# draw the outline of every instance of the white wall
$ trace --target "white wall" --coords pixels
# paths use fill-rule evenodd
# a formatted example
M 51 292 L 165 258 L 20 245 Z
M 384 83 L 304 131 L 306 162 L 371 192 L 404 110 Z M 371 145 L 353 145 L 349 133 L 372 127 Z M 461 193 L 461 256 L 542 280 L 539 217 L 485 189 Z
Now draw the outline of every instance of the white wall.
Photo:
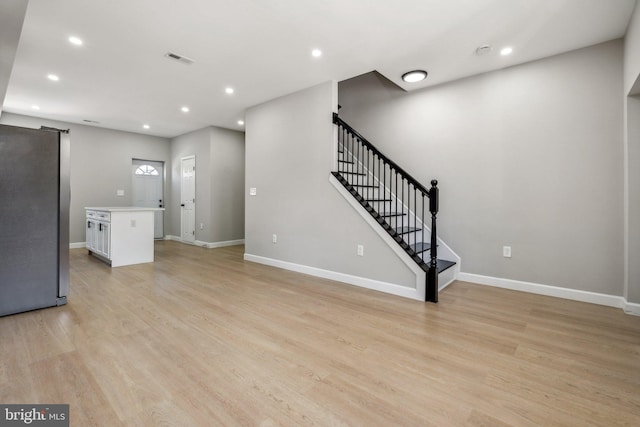
M 425 184 L 435 177 L 440 181 L 441 208 L 438 227 L 440 235 L 462 258 L 462 272 L 621 296 L 623 292 L 623 113 L 620 98 L 622 91 L 622 43 L 618 40 L 561 55 L 407 94 L 376 74 L 369 74 L 339 83 L 340 115 L 387 155 Z M 502 245 L 512 246 L 513 258 L 502 257 Z
M 210 197 L 211 192 L 210 183 L 209 165 L 210 133 L 208 127 L 173 138 L 171 142 L 171 156 L 172 160 L 171 179 L 171 207 L 172 213 L 170 221 L 171 226 L 166 234 L 181 237 L 181 229 L 181 158 L 195 155 L 196 171 L 196 180 L 195 184 L 196 192 L 195 214 L 196 228 L 196 240 L 204 242 L 210 242 L 209 228 L 202 230 L 197 226 L 201 223 L 208 223 L 210 216 Z
M 625 122 L 625 251 L 625 293 L 628 301 L 635 303 L 640 303 L 640 263 L 636 260 L 640 259 L 640 117 L 640 86 L 640 7 L 637 3 L 630 21 L 624 44 L 624 70 Z
M 172 170 L 171 174 L 172 196 L 171 203 L 173 215 L 170 220 L 171 228 L 168 234 L 179 237 L 181 233 L 180 223 L 181 186 L 181 158 L 191 155 L 196 156 L 196 240 L 205 243 L 231 242 L 244 239 L 244 133 L 215 127 L 208 127 L 174 138 L 171 143 Z
M 47 126 L 62 129 L 70 129 L 70 143 L 71 147 L 70 160 L 71 199 L 70 214 L 70 243 L 85 242 L 85 217 L 84 206 L 131 206 L 132 177 L 131 172 L 132 159 L 164 161 L 166 168 L 170 168 L 170 141 L 164 138 L 81 125 L 7 113 L 0 115 L 0 124 L 36 128 Z M 124 190 L 125 194 L 122 198 L 115 194 L 118 189 Z M 169 190 L 165 184 L 165 191 Z
M 408 287 L 416 287 L 416 276 L 390 249 L 328 181 L 334 160 L 334 127 L 332 123 L 332 113 L 336 107 L 335 83 L 329 82 L 250 108 L 246 114 L 246 189 L 245 248 L 247 259 L 262 258 L 309 268 L 316 269 Z M 365 246 L 365 257 L 356 256 L 356 247 L 359 243 Z M 257 189 L 257 196 L 248 196 L 250 186 Z M 278 235 L 277 245 L 272 243 L 272 234 Z
M 629 94 L 634 84 L 640 75 L 640 6 L 636 0 L 636 5 L 630 20 L 624 42 L 624 91 L 625 95 Z

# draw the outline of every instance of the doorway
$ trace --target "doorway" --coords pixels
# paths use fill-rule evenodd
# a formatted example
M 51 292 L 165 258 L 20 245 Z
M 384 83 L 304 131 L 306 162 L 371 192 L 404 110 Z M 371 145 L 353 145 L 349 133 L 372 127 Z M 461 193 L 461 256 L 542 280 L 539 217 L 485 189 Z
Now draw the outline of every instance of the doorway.
M 181 157 L 181 238 L 183 242 L 195 243 L 195 156 Z
M 132 205 L 139 207 L 151 207 L 153 208 L 164 207 L 163 185 L 164 177 L 164 162 L 132 159 Z M 164 238 L 164 211 L 154 211 L 154 239 L 160 239 Z

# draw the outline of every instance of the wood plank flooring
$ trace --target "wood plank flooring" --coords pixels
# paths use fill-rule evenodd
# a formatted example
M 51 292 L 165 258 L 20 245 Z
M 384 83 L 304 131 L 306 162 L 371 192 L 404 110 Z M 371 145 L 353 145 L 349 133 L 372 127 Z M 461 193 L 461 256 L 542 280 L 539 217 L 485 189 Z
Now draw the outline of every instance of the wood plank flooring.
M 312 426 L 640 426 L 640 318 L 623 314 L 622 310 L 458 282 L 443 291 L 436 306 L 243 261 L 243 246 L 208 250 L 169 241 L 156 243 L 156 263 L 110 269 L 81 249 L 71 250 L 71 294 L 65 306 L 0 318 L 0 403 L 69 403 L 72 426 Z

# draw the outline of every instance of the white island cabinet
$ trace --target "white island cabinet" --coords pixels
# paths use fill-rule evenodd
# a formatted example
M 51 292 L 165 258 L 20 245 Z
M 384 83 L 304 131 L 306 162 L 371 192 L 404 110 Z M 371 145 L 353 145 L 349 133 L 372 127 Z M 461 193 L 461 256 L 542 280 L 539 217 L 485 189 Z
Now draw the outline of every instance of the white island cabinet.
M 129 207 L 86 207 L 86 246 L 89 252 L 108 263 L 113 267 L 152 262 L 154 261 L 154 211 L 165 210 L 161 208 Z

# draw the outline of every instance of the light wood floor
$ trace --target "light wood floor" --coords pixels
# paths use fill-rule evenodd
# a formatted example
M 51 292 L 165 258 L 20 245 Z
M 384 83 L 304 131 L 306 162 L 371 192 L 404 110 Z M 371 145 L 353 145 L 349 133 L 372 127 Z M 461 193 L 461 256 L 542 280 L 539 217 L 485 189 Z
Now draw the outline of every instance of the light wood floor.
M 0 318 L 0 403 L 70 403 L 72 426 L 168 426 L 305 425 L 410 426 L 591 426 L 640 425 L 640 317 L 626 316 L 621 310 L 457 282 L 441 293 L 438 305 L 422 303 L 243 261 L 243 247 L 204 249 L 171 242 L 157 242 L 155 263 L 111 269 L 80 250 L 71 250 L 71 295 L 66 306 Z

